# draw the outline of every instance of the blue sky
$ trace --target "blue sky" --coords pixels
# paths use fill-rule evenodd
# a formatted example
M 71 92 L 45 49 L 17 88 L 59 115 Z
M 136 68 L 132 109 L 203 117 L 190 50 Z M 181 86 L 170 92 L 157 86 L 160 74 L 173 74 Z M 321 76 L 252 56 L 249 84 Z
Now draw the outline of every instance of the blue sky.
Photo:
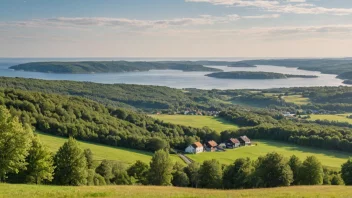
M 348 0 L 103 0 L 0 0 L 0 57 L 337 57 L 352 56 L 352 1 Z

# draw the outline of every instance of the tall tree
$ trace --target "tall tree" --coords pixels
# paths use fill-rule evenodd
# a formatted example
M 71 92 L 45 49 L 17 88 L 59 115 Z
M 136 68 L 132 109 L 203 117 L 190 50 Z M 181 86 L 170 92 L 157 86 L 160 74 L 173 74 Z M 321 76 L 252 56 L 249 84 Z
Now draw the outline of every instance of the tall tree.
M 107 160 L 103 160 L 100 165 L 96 168 L 96 172 L 102 176 L 104 177 L 106 184 L 110 184 L 111 179 L 114 177 L 112 170 L 113 166 L 113 162 Z
M 87 148 L 89 149 L 84 149 L 84 154 L 87 161 L 87 165 L 88 169 L 92 169 L 94 164 L 93 165 L 94 160 L 93 151 L 92 153 L 91 149 Z
M 257 161 L 256 169 L 254 174 L 256 178 L 257 182 L 256 186 L 261 187 L 271 187 L 288 186 L 292 183 L 293 179 L 293 174 L 291 169 L 287 162 L 283 156 L 275 152 L 271 153 L 269 153 L 263 157 L 259 157 Z
M 210 160 L 204 161 L 200 168 L 199 175 L 200 173 L 200 187 L 207 188 L 221 188 L 222 186 L 222 168 L 220 164 L 217 160 L 213 159 L 214 160 Z
M 85 185 L 87 182 L 88 173 L 87 162 L 83 150 L 79 148 L 77 141 L 70 137 L 69 139 L 58 151 L 54 158 L 54 162 L 56 167 L 55 170 L 54 180 L 56 184 L 63 185 L 75 185 L 73 186 L 81 185 Z
M 12 117 L 9 112 L 4 106 L 0 106 L 0 181 L 5 181 L 7 173 L 17 173 L 21 170 L 25 168 L 26 164 L 26 157 L 30 148 L 33 135 L 32 131 L 29 126 L 23 126 L 19 121 L 17 117 Z
M 235 188 L 246 188 L 251 187 L 251 183 L 252 175 L 254 171 L 254 166 L 253 168 L 252 161 L 248 158 L 240 158 L 235 161 L 233 165 L 228 166 L 225 170 L 223 176 L 223 181 L 224 187 L 228 189 Z
M 345 184 L 348 185 L 352 185 L 352 158 L 350 158 L 347 162 L 342 165 L 341 170 L 341 176 L 344 181 Z
M 288 163 L 288 164 L 290 167 L 293 173 L 293 180 L 292 184 L 294 185 L 298 185 L 300 183 L 300 179 L 299 176 L 300 176 L 299 172 L 302 165 L 302 164 L 301 160 L 297 157 L 298 156 L 292 155 L 289 160 Z
M 42 144 L 37 136 L 35 136 L 32 142 L 32 146 L 27 157 L 27 163 L 26 170 L 23 172 L 25 173 L 27 182 L 39 184 L 43 181 L 49 181 L 49 182 L 53 180 L 54 167 L 53 156 L 52 154 L 46 146 L 42 145 Z
M 132 177 L 134 177 L 137 181 L 137 183 L 143 184 L 147 184 L 147 179 L 149 168 L 148 164 L 145 163 L 139 160 L 137 160 L 127 171 L 129 176 Z
M 300 173 L 301 184 L 308 185 L 319 185 L 323 184 L 323 180 L 324 174 L 322 165 L 318 159 L 314 156 L 308 156 L 301 166 Z
M 189 179 L 187 175 L 184 171 L 185 170 L 185 166 L 182 164 L 178 162 L 176 162 L 173 168 L 172 179 L 172 183 L 174 186 L 185 187 L 189 185 Z
M 164 186 L 171 185 L 172 174 L 172 170 L 173 166 L 170 157 L 169 159 L 169 155 L 166 151 L 160 150 L 155 152 L 150 163 L 149 182 L 153 185 L 160 185 Z
M 189 163 L 187 167 L 185 167 L 185 172 L 187 175 L 189 179 L 191 186 L 197 188 L 199 183 L 199 176 L 200 164 L 196 162 L 194 162 L 190 164 Z

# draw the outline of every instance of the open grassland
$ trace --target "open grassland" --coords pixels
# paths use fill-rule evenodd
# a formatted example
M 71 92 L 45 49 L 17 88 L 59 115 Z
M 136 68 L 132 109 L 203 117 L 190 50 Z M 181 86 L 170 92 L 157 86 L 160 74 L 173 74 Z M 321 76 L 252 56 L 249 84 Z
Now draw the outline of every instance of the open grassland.
M 17 185 L 11 184 L 0 184 L 0 197 L 5 198 L 9 197 L 16 198 L 30 198 L 34 197 L 47 198 L 76 197 L 101 197 L 110 198 L 115 197 L 142 198 L 153 198 L 158 197 L 167 198 L 171 198 L 175 197 L 180 198 L 225 198 L 223 197 L 230 198 L 267 198 L 276 197 L 289 198 L 305 198 L 316 197 L 323 198 L 327 197 L 342 198 L 347 198 L 352 197 L 352 187 L 344 186 L 306 186 L 288 187 L 261 189 L 239 190 L 219 190 L 197 189 L 187 188 L 167 187 L 145 186 L 103 186 L 101 187 L 93 186 L 71 187 L 63 186 Z
M 206 116 L 186 115 L 150 115 L 153 117 L 157 119 L 163 120 L 165 122 L 187 126 L 189 126 L 197 128 L 202 128 L 206 126 L 218 132 L 221 132 L 225 130 L 233 129 L 237 129 L 239 127 L 237 126 L 219 118 L 211 116 Z
M 144 162 L 149 164 L 153 154 L 151 152 L 147 152 L 136 150 L 131 149 L 121 148 L 112 147 L 104 145 L 85 142 L 80 141 L 79 144 L 82 149 L 90 148 L 94 155 L 95 160 L 104 160 L 102 159 L 121 161 L 130 164 L 134 163 L 136 160 L 140 160 Z M 59 137 L 45 134 L 41 133 L 36 133 L 39 135 L 40 139 L 43 143 L 43 144 L 47 145 L 52 152 L 56 152 L 67 140 L 66 138 Z M 171 155 L 172 161 L 178 161 L 183 162 L 179 157 L 175 155 Z
M 235 149 L 228 149 L 224 152 L 207 152 L 196 154 L 187 154 L 188 157 L 195 161 L 200 162 L 207 160 L 215 159 L 219 161 L 224 164 L 230 164 L 234 162 L 238 158 L 244 158 L 248 157 L 254 160 L 270 152 L 277 152 L 284 155 L 288 158 L 292 155 L 296 155 L 298 157 L 303 160 L 308 156 L 313 155 L 317 157 L 321 162 L 325 166 L 337 169 L 341 167 L 341 164 L 345 163 L 349 157 L 349 154 L 336 151 L 325 150 L 299 146 L 291 144 L 283 143 L 272 141 L 261 140 L 254 143 L 257 143 L 257 146 L 252 146 L 242 147 Z
M 309 103 L 310 102 L 309 98 L 306 98 L 301 95 L 291 95 L 287 96 L 284 96 L 283 99 L 288 103 L 293 103 L 297 105 L 305 105 Z
M 351 118 L 347 118 L 347 116 L 352 115 L 352 113 L 348 113 L 350 114 L 342 114 L 330 115 L 324 114 L 322 115 L 318 114 L 314 114 L 310 115 L 310 120 L 325 120 L 341 122 L 347 122 L 351 124 L 352 124 L 352 120 Z

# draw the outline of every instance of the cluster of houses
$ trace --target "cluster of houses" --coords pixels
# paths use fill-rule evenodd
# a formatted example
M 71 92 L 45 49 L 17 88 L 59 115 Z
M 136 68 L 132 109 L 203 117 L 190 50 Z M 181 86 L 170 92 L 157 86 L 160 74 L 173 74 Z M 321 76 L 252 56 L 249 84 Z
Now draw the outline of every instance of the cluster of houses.
M 232 149 L 237 148 L 241 146 L 247 146 L 251 145 L 251 140 L 246 136 L 241 136 L 238 138 L 231 138 L 223 143 L 217 144 L 214 140 L 208 141 L 203 144 L 199 143 L 201 142 L 196 142 L 188 146 L 185 150 L 186 153 L 191 153 L 195 154 L 203 152 L 209 152 L 220 151 L 224 151 L 224 149 Z

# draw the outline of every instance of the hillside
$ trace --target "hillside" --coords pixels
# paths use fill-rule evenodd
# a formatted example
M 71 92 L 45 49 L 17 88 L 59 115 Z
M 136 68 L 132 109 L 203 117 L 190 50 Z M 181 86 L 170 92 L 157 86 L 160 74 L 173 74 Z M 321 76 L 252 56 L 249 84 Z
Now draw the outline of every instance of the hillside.
M 350 80 L 352 80 L 352 71 L 348 72 L 346 72 L 339 75 L 338 78 Z
M 169 69 L 173 70 L 190 71 L 220 71 L 222 70 L 201 66 L 203 65 L 194 64 L 172 63 L 150 62 L 138 62 L 116 61 L 85 61 L 81 62 L 35 62 L 16 65 L 10 67 L 10 69 L 27 71 L 32 72 L 55 73 L 73 73 L 77 74 L 90 73 L 106 73 L 129 72 L 143 71 L 156 70 L 162 70 Z
M 212 190 L 188 188 L 167 187 L 145 186 L 103 186 L 105 187 L 89 186 L 76 187 L 27 185 L 0 184 L 0 197 L 11 197 L 15 198 L 32 197 L 52 198 L 67 197 L 103 197 L 110 198 L 114 197 L 145 198 L 163 197 L 174 198 L 172 197 L 183 198 L 189 197 L 196 198 L 202 198 L 207 197 L 212 198 L 235 197 L 243 198 L 245 197 L 258 198 L 271 197 L 294 198 L 315 197 L 326 198 L 324 197 L 344 198 L 349 197 L 352 193 L 352 187 L 342 186 L 307 186 L 287 187 L 262 189 L 240 190 Z
M 317 76 L 309 75 L 292 75 L 279 73 L 269 72 L 256 72 L 240 71 L 237 71 L 233 72 L 218 72 L 205 75 L 209 77 L 210 77 L 226 79 L 277 79 L 296 78 L 317 78 Z

